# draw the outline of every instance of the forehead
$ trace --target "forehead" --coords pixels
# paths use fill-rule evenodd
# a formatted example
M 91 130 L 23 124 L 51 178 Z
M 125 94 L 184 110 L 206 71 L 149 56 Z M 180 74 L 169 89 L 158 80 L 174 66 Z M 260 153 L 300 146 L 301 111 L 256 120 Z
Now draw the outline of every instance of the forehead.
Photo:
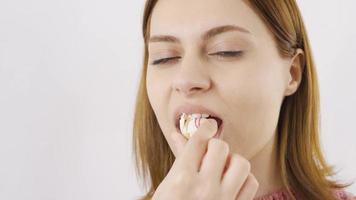
M 182 38 L 199 38 L 201 33 L 210 28 L 228 24 L 242 27 L 248 30 L 254 35 L 260 33 L 264 27 L 263 28 L 263 23 L 252 9 L 242 0 L 158 0 L 151 17 L 150 30 L 150 35 L 173 35 Z

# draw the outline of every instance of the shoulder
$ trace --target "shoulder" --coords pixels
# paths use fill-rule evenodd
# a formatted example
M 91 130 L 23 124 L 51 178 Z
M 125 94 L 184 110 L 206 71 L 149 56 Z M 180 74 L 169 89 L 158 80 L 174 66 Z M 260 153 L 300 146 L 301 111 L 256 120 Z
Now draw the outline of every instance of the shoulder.
M 255 198 L 254 200 L 287 200 L 294 199 L 288 194 L 287 190 L 283 189 L 279 189 L 281 190 L 278 190 L 263 196 Z M 343 189 L 333 189 L 332 192 L 336 199 L 339 200 L 356 200 L 356 196 L 355 196 L 349 192 Z M 301 199 L 297 197 L 296 200 Z M 296 194 L 293 192 L 292 190 L 293 194 Z
M 352 193 L 345 191 L 347 190 L 341 189 L 336 189 L 332 191 L 334 192 L 333 193 L 338 200 L 356 200 L 356 195 L 355 197 Z

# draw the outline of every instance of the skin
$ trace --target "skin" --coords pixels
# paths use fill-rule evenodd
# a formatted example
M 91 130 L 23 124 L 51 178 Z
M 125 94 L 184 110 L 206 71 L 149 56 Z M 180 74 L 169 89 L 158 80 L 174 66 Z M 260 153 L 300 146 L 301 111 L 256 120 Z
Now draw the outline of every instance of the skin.
M 272 34 L 264 23 L 254 11 L 243 0 L 159 0 L 152 13 L 150 33 L 151 37 L 159 35 L 169 35 L 178 38 L 180 42 L 150 42 L 148 46 L 149 50 L 149 61 L 147 73 L 147 91 L 149 100 L 166 139 L 177 159 L 168 175 L 161 184 L 155 194 L 155 199 L 164 199 L 165 195 L 174 193 L 182 198 L 191 199 L 215 199 L 217 194 L 220 199 L 250 199 L 264 195 L 282 187 L 281 179 L 276 160 L 276 130 L 281 104 L 285 96 L 293 94 L 297 89 L 301 80 L 303 51 L 299 49 L 293 58 L 282 57 L 279 53 Z M 175 130 L 175 126 L 172 120 L 174 109 L 183 104 L 201 105 L 217 113 L 224 122 L 223 133 L 219 139 L 206 138 L 209 130 L 214 132 L 214 124 L 209 124 L 204 128 L 199 129 L 195 141 L 191 138 L 188 142 Z M 243 28 L 249 32 L 233 31 L 221 33 L 207 40 L 202 40 L 201 36 L 209 29 L 223 25 L 235 25 Z M 186 167 L 189 163 L 198 164 L 203 169 L 208 169 L 225 178 L 219 180 L 212 178 L 214 173 L 204 173 L 198 169 Z M 232 56 L 216 55 L 222 51 L 241 51 L 242 53 Z M 178 57 L 159 65 L 153 65 L 154 61 L 171 57 Z M 232 172 L 227 175 L 215 163 L 220 163 Z M 173 187 L 181 184 L 188 185 L 187 187 Z M 196 185 L 210 185 L 208 189 Z M 183 196 L 188 194 L 194 194 L 198 196 Z

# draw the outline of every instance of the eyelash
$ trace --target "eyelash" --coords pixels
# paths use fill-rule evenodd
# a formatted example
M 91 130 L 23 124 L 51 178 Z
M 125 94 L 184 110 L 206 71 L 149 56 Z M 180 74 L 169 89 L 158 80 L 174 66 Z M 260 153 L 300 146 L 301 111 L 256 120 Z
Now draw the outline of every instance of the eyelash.
M 241 55 L 242 53 L 242 51 L 222 51 L 218 52 L 210 54 L 208 55 L 214 55 L 220 57 L 237 57 Z M 162 59 L 156 60 L 152 62 L 152 65 L 155 65 L 164 64 L 170 61 L 171 60 L 178 58 L 181 58 L 177 56 L 175 57 L 164 58 Z

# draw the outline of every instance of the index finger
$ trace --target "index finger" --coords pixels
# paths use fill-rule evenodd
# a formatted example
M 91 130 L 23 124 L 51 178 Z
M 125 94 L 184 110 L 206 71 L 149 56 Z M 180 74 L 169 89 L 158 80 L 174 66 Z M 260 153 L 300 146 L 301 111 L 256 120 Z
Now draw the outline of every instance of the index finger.
M 166 139 L 175 157 L 177 158 L 183 150 L 185 145 L 187 142 L 188 141 L 181 133 L 177 132 L 172 132 Z
M 217 122 L 213 119 L 208 119 L 202 118 L 200 126 L 197 130 L 195 134 L 190 138 L 181 152 L 179 157 L 179 161 L 183 166 L 189 170 L 196 171 L 196 172 L 199 170 L 203 157 L 206 152 L 207 147 L 209 139 L 213 137 L 216 134 L 217 130 Z

